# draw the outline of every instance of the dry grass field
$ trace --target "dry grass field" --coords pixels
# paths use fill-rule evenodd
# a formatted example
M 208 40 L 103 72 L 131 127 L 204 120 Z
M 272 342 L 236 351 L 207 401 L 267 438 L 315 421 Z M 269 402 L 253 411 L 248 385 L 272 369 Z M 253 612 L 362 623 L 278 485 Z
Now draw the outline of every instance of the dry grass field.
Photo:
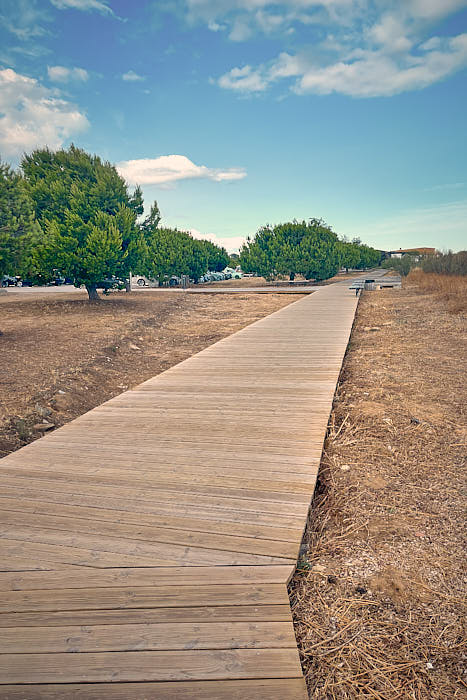
M 163 371 L 220 339 L 298 299 L 301 295 L 249 294 L 232 296 L 188 295 L 177 293 L 155 294 L 149 291 L 132 294 L 114 293 L 97 304 L 88 304 L 85 292 L 69 294 L 49 292 L 46 296 L 35 298 L 28 296 L 23 300 L 5 295 L 0 298 L 0 351 L 2 359 L 0 366 L 0 457 L 42 435 L 41 425 L 59 426 L 127 389 Z
M 408 285 L 415 285 L 419 290 L 427 292 L 435 292 L 447 305 L 447 309 L 452 313 L 467 313 L 467 277 L 458 275 L 448 275 L 432 273 L 426 273 L 419 269 L 414 269 L 409 273 L 407 281 Z
M 467 698 L 465 611 L 467 573 L 465 565 L 465 464 L 467 431 L 465 382 L 467 358 L 466 316 L 462 311 L 462 284 L 449 282 L 448 289 L 419 274 L 411 274 L 403 289 L 363 293 L 335 400 L 310 521 L 302 549 L 303 555 L 290 590 L 302 660 L 311 698 L 438 699 Z

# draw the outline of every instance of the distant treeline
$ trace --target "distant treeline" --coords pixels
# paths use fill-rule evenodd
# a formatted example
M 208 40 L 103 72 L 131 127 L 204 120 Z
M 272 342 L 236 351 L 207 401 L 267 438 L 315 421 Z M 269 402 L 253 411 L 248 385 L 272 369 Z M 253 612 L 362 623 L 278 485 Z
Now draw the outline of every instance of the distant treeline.
M 457 253 L 449 252 L 423 256 L 415 254 L 405 254 L 400 258 L 388 258 L 381 264 L 384 268 L 396 270 L 400 275 L 407 276 L 412 269 L 418 268 L 428 273 L 435 273 L 449 275 L 467 275 L 467 251 L 461 251 Z
M 219 271 L 231 262 L 227 251 L 209 241 L 195 239 L 187 232 L 161 227 L 158 204 L 154 201 L 145 219 L 141 187 L 137 186 L 132 193 L 114 165 L 73 145 L 61 150 L 38 149 L 23 157 L 18 172 L 0 161 L 0 278 L 8 274 L 43 283 L 60 276 L 67 278 L 77 286 L 85 285 L 91 300 L 97 298 L 97 288 L 119 286 L 129 278 L 131 272 L 162 281 L 174 275 L 187 275 L 196 281 L 208 270 Z M 333 276 L 340 267 L 363 268 L 376 265 L 381 261 L 379 252 L 362 244 L 358 238 L 351 241 L 339 237 L 321 219 L 262 227 L 242 248 L 240 259 L 243 269 L 269 277 L 301 274 L 308 278 L 325 279 Z
M 294 221 L 272 226 L 268 225 L 260 229 L 251 241 L 249 237 L 239 253 L 242 270 L 255 272 L 269 279 L 279 276 L 288 276 L 292 281 L 298 273 L 308 279 L 324 280 L 334 276 L 340 268 L 363 269 L 379 265 L 381 258 L 380 252 L 361 243 L 359 238 L 349 241 L 344 237 L 340 238 L 323 220 L 313 218 L 307 221 Z
M 91 300 L 97 298 L 97 287 L 119 286 L 128 279 L 131 272 L 162 280 L 174 275 L 186 274 L 196 281 L 209 269 L 215 271 L 222 269 L 231 262 L 227 251 L 207 240 L 196 240 L 187 232 L 160 227 L 160 214 L 157 202 L 153 203 L 148 216 L 143 219 L 143 200 L 140 186 L 130 193 L 128 186 L 113 165 L 72 145 L 69 149 L 53 152 L 47 149 L 36 150 L 22 159 L 20 171 L 16 172 L 9 165 L 0 163 L 0 276 L 13 275 L 44 283 L 60 275 L 71 280 L 76 286 L 85 285 Z
M 463 250 L 456 253 L 449 252 L 432 256 L 428 256 L 421 261 L 421 267 L 424 272 L 431 272 L 450 275 L 467 275 L 467 251 Z

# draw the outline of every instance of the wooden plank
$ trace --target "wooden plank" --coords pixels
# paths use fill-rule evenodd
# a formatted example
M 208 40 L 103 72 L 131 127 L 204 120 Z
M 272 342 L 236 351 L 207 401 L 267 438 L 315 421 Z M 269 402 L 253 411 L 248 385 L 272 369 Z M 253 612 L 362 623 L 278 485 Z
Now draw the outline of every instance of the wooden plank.
M 0 654 L 0 679 L 5 684 L 26 683 L 53 683 L 62 682 L 73 683 L 86 682 L 91 683 L 137 681 L 215 680 L 261 678 L 301 678 L 301 671 L 297 649 L 280 649 L 197 650 L 119 652 L 56 654 Z
M 178 515 L 172 517 L 159 514 L 136 512 L 131 506 L 126 510 L 110 509 L 67 504 L 21 498 L 9 498 L 5 497 L 0 499 L 0 506 L 5 513 L 10 512 L 32 513 L 46 515 L 70 516 L 74 518 L 88 518 L 92 520 L 107 521 L 119 523 L 129 523 L 168 528 L 182 529 L 200 533 L 222 533 L 228 535 L 233 534 L 244 537 L 271 540 L 281 540 L 287 542 L 298 542 L 301 538 L 303 528 L 297 528 L 275 527 L 269 524 L 254 524 L 238 522 L 231 523 L 224 517 L 220 520 L 216 518 L 216 513 L 211 513 L 211 519 L 198 518 L 197 512 L 190 512 L 190 517 L 185 517 Z M 120 507 L 124 507 L 127 503 L 119 503 Z M 206 512 L 205 517 L 210 515 Z
M 189 483 L 182 477 L 164 484 L 156 475 L 149 472 L 142 476 L 135 472 L 125 472 L 125 470 L 100 470 L 96 468 L 92 475 L 93 484 L 108 486 L 114 488 L 128 488 L 132 483 L 137 487 L 145 485 L 146 489 L 157 489 L 165 500 L 175 499 L 175 493 L 179 493 L 181 486 L 187 495 L 227 498 L 233 498 L 286 503 L 309 503 L 315 485 L 308 485 L 291 492 L 286 489 L 282 490 L 280 483 L 277 489 L 259 490 L 247 478 L 235 481 L 233 486 L 228 486 L 229 479 L 219 480 L 219 485 L 209 486 L 209 480 L 204 481 L 195 479 Z M 81 485 L 88 481 L 85 474 L 53 471 L 44 473 L 41 469 L 18 469 L 14 467 L 2 468 L 6 483 L 12 483 L 11 479 L 27 479 L 28 483 L 36 483 L 43 479 L 48 484 L 54 484 L 55 488 L 58 482 L 65 481 L 69 484 L 77 483 Z M 217 480 L 213 479 L 214 485 Z M 224 481 L 225 486 L 221 485 Z
M 26 612 L 0 613 L 0 628 L 19 627 L 87 626 L 98 625 L 169 623 L 173 624 L 184 623 L 197 623 L 221 621 L 226 624 L 234 622 L 287 622 L 292 626 L 292 620 L 289 602 L 282 604 L 238 605 L 212 606 L 207 604 L 197 607 L 182 607 L 137 609 L 133 608 L 123 609 L 99 609 L 66 611 Z
M 152 651 L 210 649 L 274 648 L 297 648 L 293 628 L 289 622 L 231 622 L 228 626 L 223 622 L 171 623 L 148 623 L 138 624 L 47 627 L 14 627 L 3 629 L 0 639 L 0 653 L 10 653 L 14 654 L 35 653 L 40 649 L 42 653 L 49 653 L 154 650 Z
M 129 468 L 141 465 L 155 465 L 163 469 L 176 471 L 180 468 L 190 469 L 199 468 L 202 473 L 215 469 L 235 472 L 250 469 L 255 478 L 264 478 L 264 471 L 275 479 L 281 480 L 300 475 L 307 476 L 321 456 L 323 446 L 311 447 L 306 457 L 297 457 L 284 453 L 264 455 L 260 453 L 241 453 L 237 451 L 233 455 L 231 449 L 212 451 L 208 445 L 204 450 L 185 447 L 181 444 L 156 450 L 153 445 L 120 445 L 117 456 L 112 446 L 102 444 L 97 455 L 93 446 L 87 443 L 78 451 L 69 445 L 55 442 L 52 450 L 48 445 L 44 447 L 40 441 L 35 441 L 37 446 L 30 458 L 25 447 L 9 456 L 9 465 L 48 468 L 53 469 L 65 462 L 69 466 L 88 465 L 92 456 L 95 465 L 124 464 Z
M 313 492 L 319 464 L 311 465 L 307 474 L 293 474 L 283 473 L 271 475 L 263 472 L 262 476 L 246 467 L 236 470 L 184 467 L 180 465 L 169 470 L 155 460 L 136 465 L 129 468 L 125 460 L 121 460 L 121 466 L 114 465 L 110 468 L 100 465 L 74 465 L 68 458 L 59 466 L 56 461 L 53 466 L 47 465 L 31 470 L 31 466 L 19 465 L 9 468 L 7 474 L 20 474 L 22 469 L 28 474 L 36 475 L 41 474 L 56 475 L 59 479 L 61 474 L 67 476 L 63 469 L 72 469 L 76 479 L 85 476 L 107 478 L 114 483 L 139 483 L 156 484 L 162 488 L 172 488 L 189 480 L 190 485 L 205 485 L 246 490 L 258 490 L 285 493 L 290 492 L 295 494 L 304 493 L 308 495 Z
M 45 571 L 72 568 L 70 565 L 63 564 L 59 564 L 52 562 L 48 562 L 44 560 L 38 561 L 32 561 L 29 557 L 17 556 L 13 554 L 8 555 L 2 550 L 0 558 L 0 576 L 3 575 L 2 572 L 18 572 Z
M 225 460 L 207 460 L 200 464 L 193 465 L 193 454 L 184 458 L 178 454 L 178 460 L 169 459 L 169 464 L 161 454 L 136 454 L 129 449 L 116 455 L 110 451 L 105 456 L 101 453 L 96 456 L 94 465 L 90 465 L 89 453 L 70 450 L 62 453 L 59 459 L 56 451 L 47 450 L 43 455 L 36 451 L 33 466 L 28 456 L 23 455 L 21 460 L 16 459 L 14 463 L 15 469 L 32 468 L 44 471 L 61 471 L 64 467 L 80 474 L 93 474 L 95 469 L 99 473 L 110 468 L 117 472 L 120 468 L 130 473 L 139 472 L 151 472 L 161 478 L 172 478 L 176 475 L 180 479 L 187 476 L 201 478 L 205 477 L 241 479 L 247 474 L 250 479 L 262 482 L 280 484 L 280 489 L 289 484 L 314 484 L 320 456 L 311 457 L 299 468 L 289 464 L 259 463 L 255 460 L 254 466 L 250 460 L 243 461 Z
M 283 679 L 238 680 L 234 681 L 206 681 L 141 683 L 57 684 L 18 686 L 6 685 L 1 688 L 1 700 L 235 700 L 309 700 L 304 680 L 300 678 Z
M 294 566 L 276 566 L 272 567 L 256 566 L 222 566 L 217 567 L 207 567 L 119 568 L 103 571 L 81 570 L 75 566 L 63 570 L 42 572 L 29 571 L 17 573 L 0 573 L 0 590 L 4 591 L 35 590 L 100 587 L 106 588 L 125 585 L 134 587 L 141 586 L 171 586 L 175 582 L 177 587 L 198 585 L 255 584 L 287 584 L 294 571 Z
M 0 532 L 3 525 L 22 525 L 30 527 L 35 531 L 40 528 L 69 533 L 73 533 L 73 538 L 78 533 L 95 535 L 100 537 L 121 538 L 125 540 L 135 540 L 147 543 L 161 553 L 156 543 L 198 547 L 203 549 L 224 550 L 231 552 L 257 554 L 292 559 L 296 559 L 298 546 L 297 542 L 289 542 L 231 536 L 220 534 L 201 533 L 182 529 L 173 529 L 150 526 L 111 522 L 107 523 L 100 520 L 92 520 L 88 519 L 24 513 L 8 511 L 0 512 Z
M 188 508 L 182 503 L 171 502 L 167 503 L 160 503 L 155 500 L 143 500 L 139 498 L 129 498 L 107 497 L 103 494 L 98 496 L 68 492 L 52 491 L 40 488 L 30 488 L 25 484 L 20 487 L 3 486 L 0 495 L 18 499 L 22 502 L 28 499 L 34 502 L 39 500 L 51 503 L 69 505 L 80 505 L 97 508 L 102 507 L 116 510 L 123 508 L 131 511 L 170 517 L 189 517 L 214 520 L 221 522 L 239 523 L 263 525 L 267 527 L 275 525 L 302 531 L 304 522 L 303 516 L 294 512 L 284 513 L 266 513 L 255 511 L 237 510 L 233 508 L 224 508 L 213 506 L 200 506 L 190 503 Z
M 230 508 L 255 512 L 286 514 L 292 509 L 306 515 L 311 495 L 300 495 L 293 499 L 293 494 L 271 494 L 247 492 L 237 493 L 229 492 L 219 493 L 219 488 L 213 496 L 195 492 L 196 488 L 190 488 L 186 485 L 186 491 L 160 489 L 155 485 L 148 485 L 147 488 L 123 486 L 106 482 L 94 484 L 98 479 L 80 481 L 76 478 L 64 479 L 56 479 L 45 476 L 29 477 L 25 473 L 2 476 L 2 482 L 7 486 L 22 486 L 48 489 L 55 492 L 88 495 L 116 496 L 134 498 L 145 500 L 153 500 L 158 496 L 157 500 L 167 503 L 173 502 L 221 508 Z
M 196 546 L 168 544 L 161 542 L 147 542 L 140 540 L 106 535 L 82 534 L 75 531 L 57 530 L 35 527 L 8 526 L 4 525 L 0 530 L 1 535 L 5 542 L 18 546 L 17 542 L 34 543 L 69 547 L 62 563 L 83 563 L 82 559 L 74 560 L 71 550 L 75 549 L 89 561 L 103 555 L 107 559 L 113 556 L 113 566 L 119 566 L 118 562 L 121 556 L 125 557 L 125 562 L 133 556 L 139 560 L 140 565 L 154 566 L 223 565 L 257 565 L 278 564 L 282 565 L 295 562 L 295 556 L 284 557 L 246 553 L 229 549 L 225 550 Z M 280 546 L 288 543 L 278 542 Z
M 152 586 L 99 588 L 57 589 L 52 593 L 48 590 L 18 591 L 3 592 L 0 601 L 0 612 L 22 612 L 94 609 L 178 607 L 197 606 L 255 605 L 268 604 L 288 604 L 287 590 L 283 584 L 233 584 L 235 585 L 171 586 Z

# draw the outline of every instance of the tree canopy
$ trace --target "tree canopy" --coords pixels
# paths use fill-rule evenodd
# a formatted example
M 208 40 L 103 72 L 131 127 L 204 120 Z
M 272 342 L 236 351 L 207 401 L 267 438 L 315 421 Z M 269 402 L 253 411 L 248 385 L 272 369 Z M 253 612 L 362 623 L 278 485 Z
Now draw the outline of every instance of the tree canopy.
M 230 257 L 225 248 L 217 246 L 209 240 L 201 239 L 199 242 L 207 257 L 207 269 L 216 272 L 223 270 L 230 262 Z
M 22 275 L 29 274 L 32 264 L 32 247 L 39 239 L 41 228 L 35 217 L 33 206 L 24 185 L 22 177 L 11 169 L 9 165 L 0 162 L 0 278 L 4 275 Z
M 239 261 L 245 272 L 255 272 L 269 279 L 286 275 L 293 279 L 298 273 L 308 279 L 322 280 L 333 276 L 341 266 L 349 268 L 366 268 L 380 263 L 380 252 L 362 244 L 359 239 L 340 238 L 323 220 L 315 218 L 263 226 L 242 248 L 240 255 L 229 256 L 226 250 L 210 241 L 194 239 L 190 233 L 176 229 L 160 227 L 161 217 L 158 205 L 155 201 L 145 217 L 141 187 L 136 186 L 133 193 L 112 164 L 71 144 L 68 149 L 52 151 L 47 148 L 38 149 L 22 158 L 21 171 L 15 172 L 8 165 L 0 163 L 0 274 L 22 275 L 51 279 L 59 274 L 72 280 L 76 286 L 85 285 L 90 299 L 96 299 L 98 287 L 118 286 L 129 279 L 131 273 L 146 275 L 162 281 L 173 276 L 187 275 L 196 281 L 208 270 L 220 271 L 230 264 L 235 267 Z
M 380 256 L 379 252 L 355 242 L 350 243 L 345 240 L 341 240 L 323 220 L 313 218 L 308 221 L 294 221 L 272 226 L 268 225 L 261 228 L 252 240 L 248 239 L 246 244 L 241 248 L 240 261 L 243 269 L 248 272 L 255 272 L 269 279 L 286 274 L 292 281 L 297 273 L 308 279 L 324 280 L 335 275 L 341 266 L 359 268 L 367 267 L 378 264 Z
M 47 149 L 40 149 L 24 157 L 21 164 L 26 188 L 34 207 L 36 216 L 44 233 L 42 241 L 35 251 L 36 267 L 45 275 L 50 275 L 53 270 L 57 270 L 65 276 L 73 279 L 76 286 L 85 285 L 91 300 L 97 297 L 97 287 L 103 279 L 126 278 L 131 270 L 139 272 L 147 253 L 144 236 L 137 224 L 137 217 L 143 213 L 142 191 L 138 187 L 131 195 L 126 184 L 113 165 L 72 145 L 69 149 L 53 152 Z
M 174 229 L 155 227 L 151 232 L 146 234 L 146 240 L 148 251 L 146 267 L 146 271 L 149 277 L 162 281 L 173 276 L 187 275 L 196 281 L 208 270 L 208 257 L 202 241 L 196 240 L 188 233 Z

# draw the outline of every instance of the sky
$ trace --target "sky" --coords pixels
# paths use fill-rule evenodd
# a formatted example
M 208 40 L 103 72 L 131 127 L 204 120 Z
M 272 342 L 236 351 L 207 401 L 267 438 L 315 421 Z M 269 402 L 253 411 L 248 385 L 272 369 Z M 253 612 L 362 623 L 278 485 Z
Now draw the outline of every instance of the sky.
M 23 154 L 43 145 L 55 150 L 73 143 L 114 163 L 130 185 L 141 184 L 147 209 L 157 199 L 164 226 L 174 226 L 220 243 L 232 251 L 265 224 L 320 217 L 338 233 L 384 250 L 422 246 L 457 250 L 467 248 L 467 0 L 2 0 L 0 7 L 0 157 L 17 168 Z

